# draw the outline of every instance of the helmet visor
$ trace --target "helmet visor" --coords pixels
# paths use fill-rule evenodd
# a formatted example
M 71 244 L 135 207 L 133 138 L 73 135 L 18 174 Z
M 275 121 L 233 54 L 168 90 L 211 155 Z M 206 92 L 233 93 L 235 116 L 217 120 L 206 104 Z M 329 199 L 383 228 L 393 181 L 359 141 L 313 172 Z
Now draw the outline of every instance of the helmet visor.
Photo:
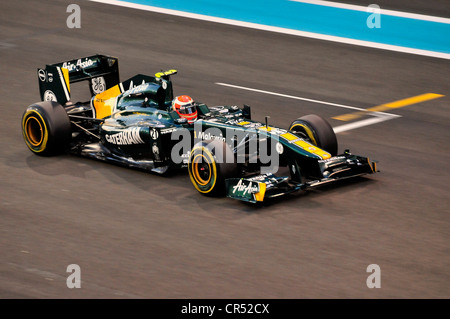
M 191 103 L 192 104 L 183 105 L 178 109 L 179 113 L 184 114 L 191 114 L 196 112 L 196 108 L 195 104 Z

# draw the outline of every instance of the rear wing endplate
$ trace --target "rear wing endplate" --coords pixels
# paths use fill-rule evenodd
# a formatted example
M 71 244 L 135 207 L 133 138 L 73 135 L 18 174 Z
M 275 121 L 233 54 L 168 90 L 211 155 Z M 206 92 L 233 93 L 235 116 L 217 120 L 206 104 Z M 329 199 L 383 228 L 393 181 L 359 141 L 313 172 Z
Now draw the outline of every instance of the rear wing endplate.
M 42 101 L 51 100 L 56 101 L 63 105 L 70 101 L 70 84 L 75 82 L 86 81 L 90 82 L 89 88 L 92 95 L 99 94 L 116 85 L 120 82 L 119 75 L 118 59 L 114 57 L 102 55 L 95 55 L 86 57 L 63 62 L 49 65 L 46 65 L 45 69 L 37 69 L 39 84 L 40 95 Z

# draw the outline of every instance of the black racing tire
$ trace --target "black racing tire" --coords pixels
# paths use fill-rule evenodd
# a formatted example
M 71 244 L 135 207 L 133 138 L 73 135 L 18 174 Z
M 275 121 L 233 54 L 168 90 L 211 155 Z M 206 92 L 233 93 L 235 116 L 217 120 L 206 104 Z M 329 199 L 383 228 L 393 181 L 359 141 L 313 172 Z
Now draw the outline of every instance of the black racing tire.
M 336 156 L 338 152 L 338 144 L 336 135 L 333 129 L 329 123 L 323 118 L 319 116 L 314 114 L 310 114 L 299 118 L 291 123 L 289 130 L 295 132 L 303 134 L 311 143 L 320 148 L 328 152 L 333 156 Z
M 234 155 L 230 147 L 225 142 L 218 140 L 206 140 L 195 144 L 190 154 L 188 168 L 190 179 L 195 188 L 203 195 L 212 196 L 221 196 L 225 194 L 225 181 L 227 178 L 236 177 L 238 172 L 237 165 Z
M 28 148 L 36 155 L 48 156 L 58 154 L 66 150 L 69 145 L 71 137 L 71 124 L 68 116 L 64 108 L 59 103 L 52 101 L 46 101 L 33 104 L 27 107 L 22 117 L 22 131 L 25 142 Z

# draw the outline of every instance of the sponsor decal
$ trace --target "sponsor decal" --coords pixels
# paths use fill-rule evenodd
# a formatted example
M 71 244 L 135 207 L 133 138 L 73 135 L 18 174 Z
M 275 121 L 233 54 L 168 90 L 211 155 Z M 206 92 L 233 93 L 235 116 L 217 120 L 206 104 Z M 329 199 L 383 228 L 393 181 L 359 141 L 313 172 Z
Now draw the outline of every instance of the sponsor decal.
M 123 145 L 142 144 L 144 143 L 143 139 L 140 136 L 140 127 L 136 127 L 128 129 L 127 129 L 119 133 L 113 134 L 112 135 L 106 134 L 105 137 L 106 141 L 113 144 L 119 145 Z
M 131 80 L 130 86 L 130 90 L 128 92 L 129 96 L 130 94 L 134 94 L 142 92 L 146 90 L 149 84 L 144 82 L 138 86 L 132 87 L 133 86 L 133 82 Z
M 45 70 L 41 69 L 39 69 L 38 72 L 38 76 L 40 80 L 40 81 L 44 82 L 46 79 L 46 74 Z
M 56 102 L 57 100 L 56 95 L 50 90 L 46 90 L 43 97 L 44 101 L 54 101 Z
M 332 157 L 328 159 L 322 160 L 317 161 L 320 163 L 325 163 L 329 162 L 334 161 L 345 159 L 347 158 L 344 156 L 335 156 L 337 157 Z
M 252 181 L 261 181 L 266 179 L 270 176 L 272 176 L 272 174 L 261 174 L 263 175 L 259 175 L 251 178 L 247 178 L 247 180 Z
M 150 135 L 153 140 L 157 140 L 159 136 L 159 135 L 158 131 L 154 128 L 153 127 L 150 131 Z
M 168 129 L 164 129 L 160 130 L 161 135 L 162 134 L 165 134 L 172 133 L 176 131 L 176 128 L 170 128 Z
M 284 148 L 282 144 L 278 142 L 277 142 L 276 146 L 276 150 L 278 154 L 281 154 L 279 155 L 283 154 L 284 150 Z
M 189 162 L 189 160 L 190 152 L 186 153 L 181 154 L 182 162 L 184 164 L 188 164 Z
M 106 89 L 106 82 L 103 76 L 99 76 L 101 77 L 93 78 L 91 81 L 92 91 L 96 94 L 98 94 L 104 92 Z
M 194 132 L 194 137 L 199 139 L 206 140 L 211 140 L 215 139 L 220 140 L 224 142 L 226 141 L 226 137 L 213 135 L 210 133 L 206 133 L 202 131 L 199 132 L 195 131 Z
M 245 122 L 241 122 L 237 123 L 237 124 L 242 126 L 246 128 L 258 128 L 262 126 L 263 126 L 263 124 L 255 122 L 251 122 L 243 121 Z
M 79 69 L 83 69 L 94 65 L 95 61 L 91 60 L 92 59 L 85 58 L 85 60 L 79 59 L 74 63 L 72 63 L 73 61 L 64 62 L 62 66 L 64 68 L 68 69 L 69 71 L 70 72 Z
M 156 161 L 160 161 L 159 150 L 159 149 L 156 143 L 154 143 L 152 147 L 152 151 L 154 155 Z
M 126 92 L 124 91 L 132 90 L 132 89 L 145 84 L 145 80 L 142 80 L 142 83 L 140 85 L 136 85 L 131 81 L 128 89 L 125 89 L 123 85 L 123 83 L 119 83 L 119 85 L 121 92 Z M 135 93 L 134 91 L 133 93 Z
M 287 130 L 280 128 L 274 128 L 274 132 L 272 133 L 275 133 L 279 135 L 281 135 L 287 133 Z
M 51 82 L 49 83 L 53 82 L 53 73 L 48 73 L 48 82 Z
M 248 193 L 249 194 L 253 193 L 257 193 L 259 191 L 258 186 L 258 184 L 253 184 L 250 180 L 249 184 L 246 185 L 243 179 L 240 179 L 237 185 L 233 186 L 233 194 L 235 194 L 237 192 L 240 196 L 244 196 Z

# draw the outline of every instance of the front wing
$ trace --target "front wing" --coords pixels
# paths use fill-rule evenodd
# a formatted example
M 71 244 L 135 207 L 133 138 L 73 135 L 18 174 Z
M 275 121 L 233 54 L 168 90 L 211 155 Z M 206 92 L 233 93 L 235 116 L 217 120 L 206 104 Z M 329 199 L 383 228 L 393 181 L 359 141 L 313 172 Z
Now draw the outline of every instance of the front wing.
M 273 174 L 265 174 L 248 177 L 238 178 L 231 178 L 226 180 L 226 193 L 227 197 L 249 202 L 254 203 L 281 196 L 301 190 L 306 190 L 311 188 L 338 181 L 363 175 L 377 173 L 377 162 L 371 162 L 369 158 L 350 154 L 351 153 L 347 152 L 346 153 L 318 163 L 322 172 L 323 178 L 299 182 L 294 181 L 288 176 L 276 176 Z

